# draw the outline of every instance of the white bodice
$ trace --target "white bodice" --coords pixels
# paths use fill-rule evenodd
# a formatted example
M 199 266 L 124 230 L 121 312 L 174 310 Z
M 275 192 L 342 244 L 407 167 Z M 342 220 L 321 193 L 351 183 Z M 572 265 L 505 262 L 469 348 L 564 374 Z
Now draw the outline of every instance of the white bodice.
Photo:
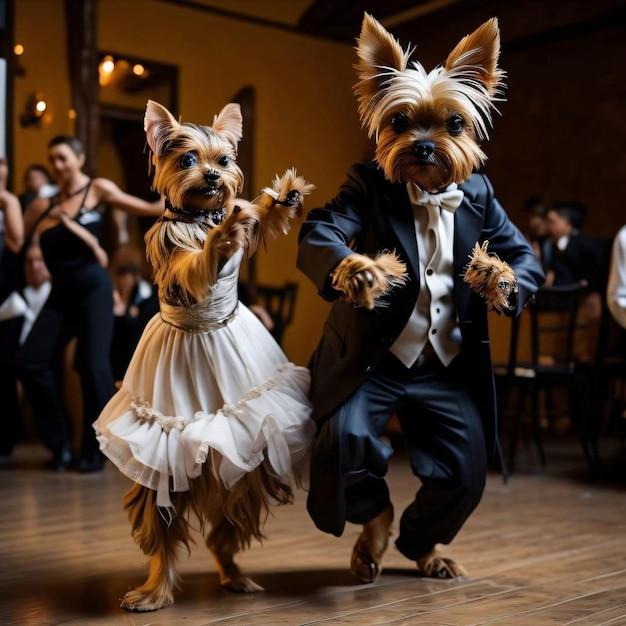
M 243 249 L 241 249 L 231 257 L 219 273 L 217 280 L 204 300 L 189 306 L 169 304 L 160 299 L 160 310 L 161 318 L 166 322 L 178 328 L 191 332 L 211 332 L 227 325 L 235 316 L 238 304 L 238 282 L 239 270 L 243 257 Z

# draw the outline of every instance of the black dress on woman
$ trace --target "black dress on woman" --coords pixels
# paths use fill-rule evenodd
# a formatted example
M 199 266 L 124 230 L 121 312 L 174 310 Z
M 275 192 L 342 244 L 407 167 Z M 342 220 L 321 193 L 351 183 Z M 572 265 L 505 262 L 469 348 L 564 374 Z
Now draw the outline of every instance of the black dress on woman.
M 69 337 L 77 336 L 77 352 L 75 365 L 80 377 L 83 400 L 83 430 L 79 466 L 80 471 L 96 471 L 102 469 L 105 460 L 99 449 L 92 426 L 104 406 L 116 390 L 109 357 L 113 330 L 113 288 L 111 278 L 96 259 L 92 250 L 82 239 L 60 222 L 40 233 L 39 241 L 45 261 L 52 277 L 52 290 L 25 343 L 20 349 L 17 356 L 19 376 L 33 408 L 35 423 L 44 444 L 52 450 L 56 469 L 63 469 L 71 463 L 70 434 L 60 386 L 55 373 L 54 364 Z M 84 206 L 89 188 L 88 183 L 75 221 L 97 238 L 102 230 L 104 205 L 88 208 Z M 40 221 L 60 202 L 58 197 L 52 199 L 48 210 L 42 214 Z

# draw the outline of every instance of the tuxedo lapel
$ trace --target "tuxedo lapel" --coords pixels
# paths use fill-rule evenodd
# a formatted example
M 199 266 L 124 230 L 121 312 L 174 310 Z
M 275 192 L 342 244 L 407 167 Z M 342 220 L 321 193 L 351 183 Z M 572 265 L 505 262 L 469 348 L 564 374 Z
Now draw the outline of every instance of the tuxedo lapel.
M 412 207 L 408 195 L 404 186 L 396 186 L 389 193 L 385 195 L 385 199 L 388 203 L 386 212 L 389 217 L 393 230 L 402 245 L 412 271 L 415 276 L 419 278 L 419 263 L 416 234 L 415 231 L 415 220 Z
M 475 244 L 479 239 L 481 234 L 483 214 L 480 207 L 474 207 L 466 196 L 456 211 L 454 221 L 454 274 L 456 306 L 459 320 L 463 321 L 468 306 L 471 293 L 468 285 L 462 281 L 464 273 Z

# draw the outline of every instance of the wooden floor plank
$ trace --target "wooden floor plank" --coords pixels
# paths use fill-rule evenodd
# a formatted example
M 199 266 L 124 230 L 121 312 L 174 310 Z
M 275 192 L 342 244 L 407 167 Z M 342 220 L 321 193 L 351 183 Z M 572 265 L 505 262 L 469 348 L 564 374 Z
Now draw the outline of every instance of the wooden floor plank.
M 340 539 L 318 532 L 305 511 L 305 493 L 298 492 L 294 505 L 277 508 L 266 524 L 267 540 L 240 555 L 239 565 L 265 589 L 264 593 L 248 595 L 232 594 L 220 589 L 215 567 L 198 532 L 191 556 L 181 556 L 179 570 L 183 580 L 173 607 L 153 613 L 131 615 L 118 607 L 121 596 L 144 581 L 148 563 L 132 540 L 120 497 L 132 485 L 109 464 L 101 475 L 56 474 L 45 469 L 46 453 L 38 444 L 28 443 L 17 448 L 15 465 L 0 469 L 0 497 L 5 504 L 0 511 L 0 624 L 43 626 L 175 625 L 300 626 L 305 624 L 470 626 L 479 624 L 592 626 L 626 624 L 626 490 L 623 483 L 591 482 L 585 478 L 583 459 L 574 444 L 556 448 L 563 453 L 560 462 L 549 449 L 550 467 L 543 473 L 530 464 L 504 485 L 499 474 L 490 474 L 483 501 L 447 551 L 466 565 L 471 575 L 465 580 L 445 581 L 419 578 L 415 566 L 391 546 L 384 560 L 384 572 L 375 585 L 359 585 L 348 570 L 352 546 L 361 529 L 350 525 Z M 397 515 L 410 503 L 419 485 L 401 452 L 391 462 L 388 479 Z

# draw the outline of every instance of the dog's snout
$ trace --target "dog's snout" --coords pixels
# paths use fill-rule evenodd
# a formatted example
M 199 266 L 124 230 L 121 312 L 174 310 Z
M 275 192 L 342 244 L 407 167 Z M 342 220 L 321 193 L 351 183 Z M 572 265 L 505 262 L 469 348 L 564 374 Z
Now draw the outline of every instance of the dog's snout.
M 414 146 L 414 150 L 420 158 L 426 159 L 432 156 L 434 152 L 435 148 L 434 142 L 428 141 L 417 141 Z
M 209 183 L 214 183 L 218 181 L 220 177 L 220 173 L 212 170 L 205 173 L 205 180 Z

